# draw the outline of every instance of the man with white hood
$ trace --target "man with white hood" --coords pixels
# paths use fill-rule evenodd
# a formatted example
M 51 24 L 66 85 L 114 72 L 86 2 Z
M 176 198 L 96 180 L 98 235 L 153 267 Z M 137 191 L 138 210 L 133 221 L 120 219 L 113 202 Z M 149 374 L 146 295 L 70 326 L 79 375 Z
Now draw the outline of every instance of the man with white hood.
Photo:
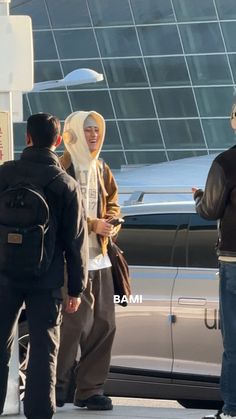
M 63 137 L 66 149 L 61 159 L 62 166 L 79 182 L 83 197 L 87 216 L 89 235 L 89 276 L 88 285 L 82 297 L 81 306 L 77 313 L 68 315 L 64 313 L 63 322 L 61 330 L 61 341 L 58 359 L 57 382 L 57 405 L 62 407 L 66 400 L 70 382 L 71 374 L 79 346 L 81 351 L 80 360 L 75 370 L 76 391 L 74 397 L 74 405 L 80 407 L 85 407 L 90 410 L 110 410 L 114 407 L 110 398 L 104 395 L 104 385 L 109 369 L 112 345 L 115 333 L 115 317 L 113 297 L 114 293 L 113 282 L 111 270 L 111 263 L 107 253 L 108 238 L 116 234 L 119 228 L 112 225 L 109 221 L 118 218 L 120 214 L 120 209 L 118 203 L 118 192 L 114 178 L 108 165 L 98 159 L 103 143 L 105 135 L 105 122 L 103 117 L 95 111 L 77 111 L 68 116 L 65 122 Z

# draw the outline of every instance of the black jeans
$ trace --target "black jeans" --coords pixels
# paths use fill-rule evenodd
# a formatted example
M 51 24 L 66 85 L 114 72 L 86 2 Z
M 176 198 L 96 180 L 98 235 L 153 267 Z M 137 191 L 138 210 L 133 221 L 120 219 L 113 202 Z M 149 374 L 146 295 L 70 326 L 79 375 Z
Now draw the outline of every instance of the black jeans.
M 25 302 L 30 338 L 30 348 L 29 361 L 27 371 L 26 385 L 24 401 L 24 413 L 27 418 L 51 418 L 56 409 L 55 404 L 56 363 L 59 344 L 59 339 L 61 319 L 61 306 L 62 300 L 60 290 L 31 290 L 21 289 L 11 286 L 0 285 L 0 317 L 1 321 L 0 330 L 0 414 L 2 413 L 5 401 L 11 353 L 18 320 L 23 302 Z

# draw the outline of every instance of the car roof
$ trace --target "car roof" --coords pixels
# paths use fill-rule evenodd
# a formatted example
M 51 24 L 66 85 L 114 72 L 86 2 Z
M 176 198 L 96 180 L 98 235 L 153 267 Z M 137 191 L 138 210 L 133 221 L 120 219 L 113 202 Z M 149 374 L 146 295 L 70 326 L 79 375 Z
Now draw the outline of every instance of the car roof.
M 121 212 L 122 216 L 134 215 L 157 214 L 190 213 L 196 213 L 194 201 L 173 201 L 171 202 L 141 203 L 121 206 Z

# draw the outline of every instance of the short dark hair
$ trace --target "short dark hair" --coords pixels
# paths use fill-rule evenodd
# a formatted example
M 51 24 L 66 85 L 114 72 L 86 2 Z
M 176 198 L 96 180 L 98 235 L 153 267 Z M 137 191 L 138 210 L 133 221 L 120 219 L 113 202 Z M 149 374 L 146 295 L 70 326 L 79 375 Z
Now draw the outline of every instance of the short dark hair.
M 39 147 L 51 147 L 55 142 L 57 138 L 60 133 L 60 120 L 56 117 L 50 114 L 46 113 L 39 113 L 32 115 L 28 118 L 27 123 L 27 134 L 31 135 L 32 141 L 34 146 Z

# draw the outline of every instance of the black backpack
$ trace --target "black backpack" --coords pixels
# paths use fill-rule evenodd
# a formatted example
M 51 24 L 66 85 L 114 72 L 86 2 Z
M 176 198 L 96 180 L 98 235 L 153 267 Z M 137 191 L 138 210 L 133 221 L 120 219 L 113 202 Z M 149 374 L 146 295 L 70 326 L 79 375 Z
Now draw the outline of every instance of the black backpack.
M 56 229 L 55 220 L 51 212 L 47 202 L 44 190 L 60 173 L 44 185 L 38 186 L 28 183 L 22 182 L 9 187 L 0 194 L 0 273 L 5 274 L 8 278 L 23 280 L 29 277 L 40 277 L 47 271 L 51 263 L 54 253 L 56 237 Z

